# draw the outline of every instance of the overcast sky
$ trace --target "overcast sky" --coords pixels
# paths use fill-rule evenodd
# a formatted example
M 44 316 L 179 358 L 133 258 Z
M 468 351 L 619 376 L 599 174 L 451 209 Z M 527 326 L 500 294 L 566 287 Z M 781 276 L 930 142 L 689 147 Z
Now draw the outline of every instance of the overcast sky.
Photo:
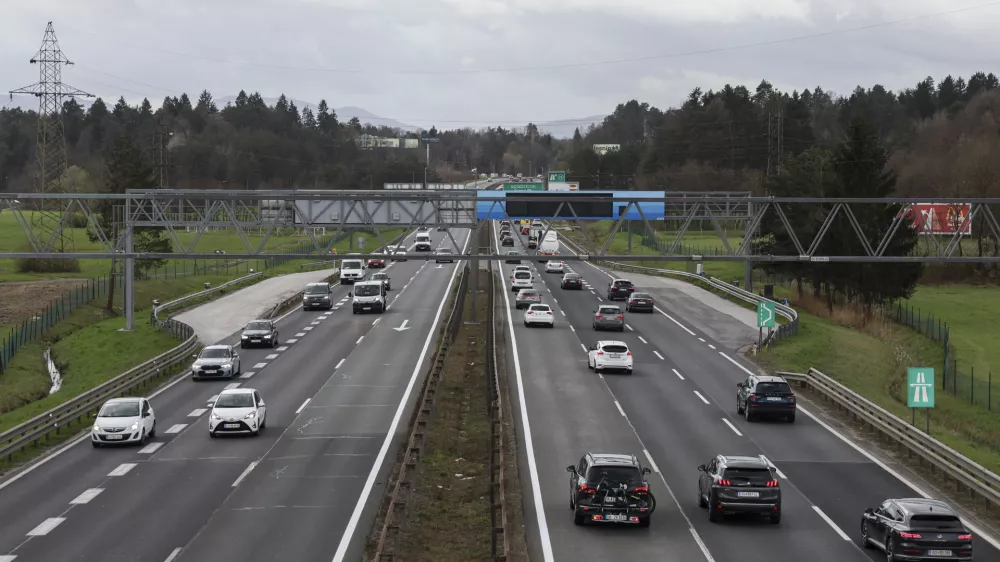
M 219 97 L 258 90 L 265 96 L 286 95 L 311 102 L 324 98 L 334 107 L 355 106 L 414 125 L 445 128 L 580 118 L 609 113 L 617 103 L 636 98 L 662 108 L 679 105 L 691 88 L 716 89 L 727 83 L 755 86 L 764 77 L 783 90 L 822 87 L 846 94 L 856 85 L 882 84 L 894 90 L 911 85 L 926 76 L 967 75 L 978 70 L 994 71 L 1000 36 L 995 31 L 1000 5 L 982 0 L 436 0 L 9 0 L 0 19 L 0 92 L 37 82 L 38 66 L 27 63 L 40 44 L 46 23 L 52 19 L 63 50 L 76 66 L 64 68 L 63 81 L 107 99 L 123 95 L 131 102 L 148 96 L 156 108 L 164 96 L 188 92 L 194 99 L 203 88 Z

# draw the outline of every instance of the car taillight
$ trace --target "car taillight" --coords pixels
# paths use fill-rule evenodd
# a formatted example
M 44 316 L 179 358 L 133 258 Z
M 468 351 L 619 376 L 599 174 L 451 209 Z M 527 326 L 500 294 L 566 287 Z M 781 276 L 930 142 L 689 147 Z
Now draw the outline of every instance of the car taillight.
M 795 396 L 792 394 L 788 394 L 783 397 L 789 400 L 794 401 L 795 401 Z
M 916 533 L 900 532 L 899 534 L 900 538 L 911 539 L 921 539 L 922 537 L 921 535 Z
M 648 486 L 641 486 L 636 488 L 632 491 L 639 493 L 648 493 Z
M 603 356 L 604 354 L 604 352 L 602 351 L 598 351 L 597 354 L 597 356 Z
M 595 317 L 598 319 L 603 319 L 603 315 L 599 314 Z
M 586 484 L 580 484 L 578 488 L 578 492 L 592 493 L 596 491 L 596 489 Z
M 779 485 L 778 481 L 774 480 L 766 482 L 766 487 L 772 488 L 776 487 L 780 486 Z
M 759 397 L 755 394 L 751 394 L 748 396 L 748 400 L 752 401 L 756 401 L 758 398 Z
M 622 320 L 623 320 L 624 316 L 623 315 L 619 315 L 618 314 L 617 319 Z
M 629 357 L 633 356 L 632 355 L 630 351 L 628 353 L 627 351 L 627 356 Z
M 730 486 L 731 484 L 731 480 L 721 479 L 718 481 L 718 485 L 723 486 Z
M 964 540 L 971 541 L 974 535 L 970 534 L 966 534 L 964 535 L 960 535 L 956 538 L 959 540 Z
M 551 315 L 553 314 L 550 310 L 549 312 L 548 310 L 547 315 Z

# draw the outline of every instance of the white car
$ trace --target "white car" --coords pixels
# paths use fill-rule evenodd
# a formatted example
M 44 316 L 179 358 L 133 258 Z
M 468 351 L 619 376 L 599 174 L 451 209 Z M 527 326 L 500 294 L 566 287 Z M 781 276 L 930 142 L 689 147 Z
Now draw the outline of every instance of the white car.
M 565 265 L 563 262 L 555 261 L 548 261 L 545 266 L 545 271 L 548 273 L 565 273 Z
M 516 265 L 512 271 L 513 272 L 522 271 L 526 271 L 530 273 L 531 269 L 528 265 Z
M 109 399 L 99 411 L 92 430 L 91 439 L 94 449 L 106 444 L 144 444 L 148 439 L 156 436 L 156 423 L 155 414 L 148 400 L 141 397 L 124 397 Z
M 209 419 L 209 433 L 213 438 L 222 433 L 249 433 L 256 436 L 266 425 L 266 407 L 264 402 L 257 391 L 251 388 L 238 388 L 224 390 L 219 394 L 213 406 Z
M 532 276 L 529 271 L 517 270 L 511 276 L 511 291 L 516 292 L 522 289 L 529 289 L 533 287 Z
M 592 369 L 599 373 L 606 370 L 623 370 L 628 374 L 632 374 L 633 368 L 633 357 L 626 343 L 621 341 L 598 341 L 588 349 L 588 368 Z
M 550 306 L 546 304 L 531 304 L 524 314 L 524 325 L 528 327 L 539 324 L 554 328 L 554 315 Z

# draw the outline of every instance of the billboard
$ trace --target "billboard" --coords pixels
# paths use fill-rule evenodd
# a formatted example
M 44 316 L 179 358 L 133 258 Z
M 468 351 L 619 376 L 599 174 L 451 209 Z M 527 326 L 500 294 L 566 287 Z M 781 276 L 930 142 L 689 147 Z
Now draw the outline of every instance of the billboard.
M 579 182 L 554 182 L 550 181 L 548 184 L 548 191 L 579 191 Z
M 604 155 L 610 152 L 616 151 L 620 150 L 620 144 L 593 144 L 593 151 L 599 155 Z
M 917 203 L 912 206 L 908 213 L 918 234 L 933 235 L 953 235 L 961 228 L 961 235 L 972 235 L 972 220 L 967 220 L 971 211 L 971 204 L 965 203 L 952 204 L 936 203 Z
M 408 149 L 412 149 L 419 148 L 419 143 L 420 143 L 419 139 L 412 139 L 406 138 L 408 139 L 403 139 L 403 148 Z
M 566 200 L 573 203 L 573 208 L 581 220 L 617 220 L 628 206 L 628 200 L 636 198 L 665 198 L 665 191 L 579 191 L 574 193 L 565 193 Z M 476 193 L 479 200 L 476 205 L 477 219 L 482 220 L 506 220 L 504 200 L 506 196 L 505 191 L 481 190 Z M 664 220 L 665 203 L 661 202 L 638 202 L 647 220 Z M 539 207 L 554 207 L 547 215 L 540 213 L 522 216 L 511 216 L 515 219 L 551 219 L 559 202 L 538 202 Z M 613 201 L 611 205 L 586 200 L 595 195 L 613 195 Z M 625 220 L 643 220 L 634 203 L 625 216 Z M 589 215 L 585 212 L 587 208 L 602 210 L 602 215 Z M 564 216 L 572 219 L 572 214 L 567 206 L 559 212 Z M 537 193 L 538 196 L 544 196 L 548 193 Z M 525 205 L 518 201 L 517 206 Z

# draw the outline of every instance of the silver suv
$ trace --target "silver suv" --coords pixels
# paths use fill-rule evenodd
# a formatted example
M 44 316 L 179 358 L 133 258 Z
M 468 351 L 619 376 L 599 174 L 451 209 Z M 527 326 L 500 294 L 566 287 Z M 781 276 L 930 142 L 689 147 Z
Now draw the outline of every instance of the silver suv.
M 624 316 L 621 310 L 618 306 L 608 305 L 601 305 L 594 313 L 592 326 L 595 331 L 608 330 L 623 332 L 625 328 Z

